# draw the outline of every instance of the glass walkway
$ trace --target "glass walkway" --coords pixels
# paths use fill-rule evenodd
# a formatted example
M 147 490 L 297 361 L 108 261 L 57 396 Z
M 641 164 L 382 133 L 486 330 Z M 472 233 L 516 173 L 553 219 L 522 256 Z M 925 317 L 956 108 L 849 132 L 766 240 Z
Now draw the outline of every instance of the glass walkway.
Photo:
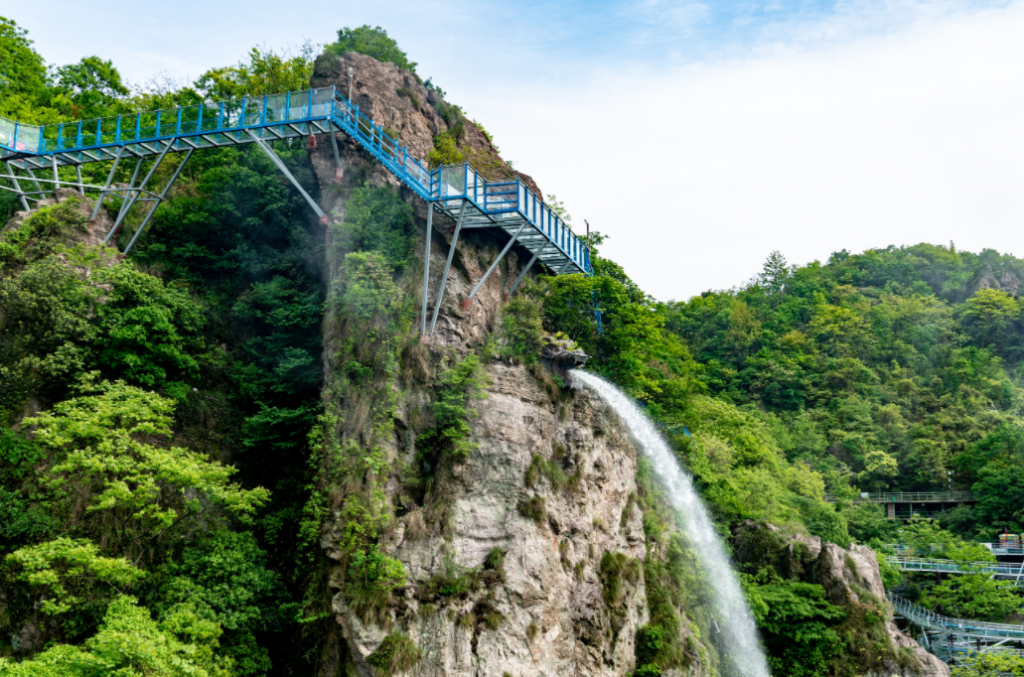
M 340 164 L 334 131 L 347 134 L 431 206 L 428 221 L 437 209 L 457 221 L 452 251 L 461 230 L 481 228 L 504 231 L 509 240 L 499 259 L 516 243 L 532 254 L 524 272 L 540 261 L 554 274 L 592 274 L 589 250 L 554 211 L 520 181 L 489 182 L 467 164 L 428 169 L 370 119 L 332 87 L 256 97 L 250 97 L 99 119 L 35 126 L 0 118 L 0 159 L 7 171 L 0 176 L 11 184 L 0 188 L 17 193 L 27 210 L 31 201 L 41 199 L 59 185 L 100 190 L 99 203 L 109 193 L 124 193 L 125 202 L 154 201 L 150 216 L 167 192 L 155 193 L 147 183 L 166 154 L 253 143 L 257 143 L 292 181 L 324 222 L 328 218 L 295 180 L 265 142 L 328 133 L 336 162 Z M 80 166 L 96 162 L 112 162 L 106 186 L 90 186 L 82 183 Z M 127 188 L 111 186 L 118 162 L 137 158 L 136 174 Z M 77 182 L 60 181 L 59 167 L 76 167 Z M 141 183 L 136 181 L 143 159 L 154 158 L 155 164 Z M 148 215 L 126 248 L 128 252 L 149 219 Z M 126 213 L 120 213 L 107 241 L 118 228 Z M 513 292 L 523 276 L 508 289 Z M 496 260 L 483 279 L 498 265 Z M 444 277 L 438 298 L 443 297 Z M 469 298 L 480 288 L 481 280 Z

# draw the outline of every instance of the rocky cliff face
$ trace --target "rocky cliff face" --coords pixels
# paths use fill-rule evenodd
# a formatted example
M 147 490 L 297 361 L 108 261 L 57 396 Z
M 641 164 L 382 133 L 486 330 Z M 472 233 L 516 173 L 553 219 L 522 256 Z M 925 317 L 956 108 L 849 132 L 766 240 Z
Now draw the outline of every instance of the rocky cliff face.
M 949 667 L 898 629 L 893 620 L 893 610 L 887 599 L 875 553 L 870 547 L 853 544 L 847 549 L 813 536 L 799 536 L 782 540 L 779 530 L 771 525 L 759 525 L 747 520 L 733 536 L 737 559 L 741 562 L 758 566 L 769 564 L 785 578 L 821 585 L 831 603 L 847 610 L 852 618 L 860 616 L 866 611 L 881 618 L 879 639 L 890 644 L 887 653 L 867 675 L 881 677 L 948 677 Z
M 473 440 L 479 445 L 456 471 L 456 492 L 448 538 L 422 534 L 422 513 L 417 510 L 399 518 L 384 550 L 404 563 L 411 583 L 404 591 L 401 621 L 424 654 L 409 675 L 625 675 L 633 663 L 633 635 L 647 618 L 642 578 L 624 584 L 621 599 L 614 611 L 606 604 L 600 575 L 602 554 L 612 551 L 640 561 L 646 556 L 640 512 L 631 505 L 630 495 L 635 493 L 636 452 L 623 430 L 611 420 L 605 405 L 583 392 L 557 405 L 524 367 L 494 363 L 485 370 L 490 383 L 473 424 Z M 486 569 L 486 560 L 496 547 L 505 553 L 501 573 L 482 581 L 466 594 L 442 600 L 424 594 L 425 582 L 451 565 Z M 333 605 L 359 673 L 373 675 L 365 660 L 389 634 L 381 625 L 365 625 L 338 594 Z M 571 479 L 570 486 L 558 487 L 541 475 L 529 486 L 526 479 L 535 457 L 558 464 Z M 324 539 L 329 553 L 336 556 L 340 534 L 334 533 Z M 532 516 L 523 516 L 521 505 L 539 505 Z

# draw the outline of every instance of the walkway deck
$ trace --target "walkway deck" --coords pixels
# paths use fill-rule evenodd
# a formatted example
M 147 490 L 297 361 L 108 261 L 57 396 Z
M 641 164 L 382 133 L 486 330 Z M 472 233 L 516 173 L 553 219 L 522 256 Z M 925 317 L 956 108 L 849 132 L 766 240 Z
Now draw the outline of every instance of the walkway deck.
M 956 574 L 977 573 L 988 574 L 1002 580 L 1012 580 L 1019 586 L 1024 586 L 1024 565 L 1016 563 L 984 562 L 957 562 L 952 560 L 911 557 L 900 555 L 886 555 L 886 561 L 904 571 Z
M 893 492 L 863 493 L 851 500 L 855 503 L 906 503 L 921 504 L 944 503 L 960 503 L 977 502 L 971 491 L 952 491 L 950 492 Z M 827 495 L 825 499 L 829 502 L 835 502 L 839 499 L 833 495 Z
M 554 211 L 520 181 L 489 182 L 467 164 L 428 170 L 346 98 L 330 87 L 174 108 L 95 120 L 78 121 L 38 127 L 0 118 L 0 159 L 9 169 L 5 177 L 13 187 L 1 186 L 20 195 L 25 203 L 51 192 L 40 185 L 58 185 L 58 167 L 133 158 L 161 157 L 174 153 L 308 136 L 312 134 L 343 132 L 356 141 L 419 196 L 459 222 L 461 228 L 498 228 L 533 255 L 530 265 L 539 260 L 554 274 L 592 273 L 589 250 Z M 53 170 L 53 180 L 39 177 L 36 172 Z M 103 193 L 127 190 L 110 187 L 109 181 Z M 23 190 L 22 183 L 36 188 Z M 84 191 L 80 176 L 77 185 Z M 157 203 L 162 196 L 152 196 Z

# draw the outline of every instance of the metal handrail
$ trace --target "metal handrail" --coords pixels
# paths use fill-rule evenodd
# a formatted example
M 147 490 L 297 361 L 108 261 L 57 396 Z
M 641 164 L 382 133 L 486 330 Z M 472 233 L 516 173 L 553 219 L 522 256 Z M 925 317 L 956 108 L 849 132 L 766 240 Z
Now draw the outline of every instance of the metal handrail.
M 967 634 L 974 637 L 993 637 L 1024 640 L 1024 626 L 1020 625 L 1003 624 L 972 620 L 947 617 L 927 609 L 890 591 L 887 594 L 895 610 L 912 622 L 920 626 L 943 631 L 953 631 L 959 634 Z
M 945 492 L 890 492 L 862 493 L 857 497 L 850 499 L 854 502 L 883 503 L 912 503 L 945 502 L 957 503 L 964 502 L 975 502 L 976 500 L 972 492 L 968 491 L 947 491 Z M 828 502 L 835 502 L 840 499 L 835 495 L 830 494 L 825 496 Z
M 1014 577 L 1019 585 L 1024 584 L 1020 579 L 1024 570 L 1024 566 L 1017 564 L 1006 564 L 995 562 L 962 562 L 945 559 L 937 559 L 910 557 L 899 555 L 885 555 L 886 562 L 906 571 L 918 571 L 956 574 L 985 573 L 995 576 Z

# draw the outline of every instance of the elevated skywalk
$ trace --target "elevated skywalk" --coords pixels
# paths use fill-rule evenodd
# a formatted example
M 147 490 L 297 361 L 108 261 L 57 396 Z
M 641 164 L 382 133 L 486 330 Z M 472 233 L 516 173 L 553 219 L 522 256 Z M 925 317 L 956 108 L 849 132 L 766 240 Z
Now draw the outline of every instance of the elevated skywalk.
M 972 639 L 980 638 L 987 641 L 1017 640 L 1024 641 L 1024 626 L 1019 625 L 992 623 L 968 619 L 952 618 L 935 613 L 890 591 L 888 596 L 896 612 L 914 624 L 925 629 L 941 632 L 951 632 Z
M 1011 654 L 1024 657 L 1024 651 L 1021 647 L 1024 642 L 1024 626 L 983 622 L 974 620 L 947 617 L 924 608 L 889 590 L 887 594 L 897 615 L 904 618 L 922 631 L 918 639 L 926 649 L 944 660 L 951 663 L 962 657 L 988 653 Z
M 60 186 L 99 191 L 98 204 L 109 193 L 121 193 L 125 199 L 107 241 L 115 234 L 133 204 L 146 201 L 154 204 L 124 251 L 130 250 L 169 188 L 170 183 L 158 194 L 148 184 L 165 155 L 199 150 L 256 143 L 295 184 L 322 221 L 328 218 L 290 173 L 265 142 L 328 134 L 336 162 L 340 163 L 334 131 L 348 135 L 433 208 L 428 210 L 428 234 L 435 207 L 457 222 L 447 266 L 462 229 L 500 229 L 510 240 L 470 295 L 471 299 L 510 248 L 516 244 L 531 252 L 530 261 L 508 291 L 513 292 L 534 262 L 543 263 L 553 274 L 592 273 L 589 249 L 548 205 L 520 180 L 489 182 L 468 164 L 440 167 L 431 171 L 409 153 L 332 86 L 258 97 L 250 97 L 99 119 L 35 126 L 0 118 L 0 158 L 7 170 L 0 177 L 12 184 L 1 188 L 18 194 L 25 209 Z M 95 162 L 112 163 L 105 186 L 83 184 L 80 167 Z M 135 174 L 127 188 L 111 183 L 119 162 L 136 160 Z M 61 181 L 58 169 L 75 166 L 77 181 Z M 431 323 L 432 332 L 447 276 L 446 267 Z M 154 164 L 142 180 L 137 180 L 144 160 L 152 158 Z M 425 286 L 422 324 L 425 330 L 426 290 Z M 52 180 L 39 173 L 52 173 Z
M 886 562 L 904 571 L 955 574 L 964 574 L 975 573 L 986 574 L 998 579 L 1014 581 L 1017 586 L 1024 586 L 1024 565 L 1016 563 L 986 562 L 961 562 L 945 559 L 935 559 L 912 557 L 901 555 L 886 555 Z
M 855 497 L 842 499 L 858 503 L 885 504 L 887 517 L 894 519 L 908 520 L 917 517 L 932 517 L 963 503 L 973 503 L 977 500 L 970 491 L 938 491 L 934 492 L 892 492 L 862 493 Z M 826 495 L 826 502 L 837 502 L 841 498 L 834 495 Z

